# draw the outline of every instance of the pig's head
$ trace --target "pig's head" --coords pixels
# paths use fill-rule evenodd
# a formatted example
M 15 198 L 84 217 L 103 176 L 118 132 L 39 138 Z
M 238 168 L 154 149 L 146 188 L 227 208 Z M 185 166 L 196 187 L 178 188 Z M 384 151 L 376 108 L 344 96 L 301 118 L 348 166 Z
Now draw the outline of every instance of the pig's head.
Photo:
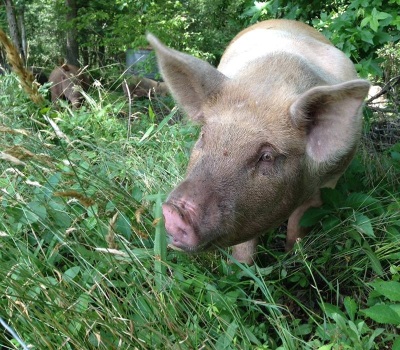
M 65 64 L 61 67 L 60 82 L 63 90 L 63 94 L 67 100 L 69 100 L 74 108 L 80 107 L 83 101 L 83 96 L 82 92 L 83 86 L 83 79 L 82 74 L 76 66 Z
M 52 88 L 54 92 L 54 98 L 62 97 L 67 100 L 70 101 L 74 109 L 75 108 L 80 107 L 83 101 L 83 96 L 82 91 L 87 89 L 89 85 L 88 79 L 84 73 L 77 67 L 73 65 L 69 64 L 65 64 L 55 69 L 50 76 L 49 80 L 52 81 L 54 86 Z
M 342 173 L 350 161 L 358 142 L 361 126 L 360 108 L 370 85 L 365 81 L 355 80 L 330 86 L 317 76 L 300 60 L 293 59 L 291 70 L 287 68 L 282 69 L 279 57 L 270 61 L 267 68 L 252 67 L 230 79 L 206 62 L 165 47 L 150 33 L 147 38 L 155 49 L 162 75 L 170 91 L 192 120 L 202 124 L 200 136 L 192 152 L 186 177 L 171 193 L 163 207 L 166 229 L 173 245 L 186 251 L 194 252 L 216 246 L 230 246 L 249 240 L 278 225 L 287 219 L 294 209 L 308 199 L 325 183 Z

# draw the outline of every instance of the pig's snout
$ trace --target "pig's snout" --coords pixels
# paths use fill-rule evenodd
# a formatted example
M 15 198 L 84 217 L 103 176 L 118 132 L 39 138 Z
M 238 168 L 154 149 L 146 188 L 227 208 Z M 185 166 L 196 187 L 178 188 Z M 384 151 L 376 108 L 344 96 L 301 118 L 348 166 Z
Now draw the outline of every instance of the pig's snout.
M 165 227 L 171 239 L 170 243 L 179 248 L 186 250 L 196 250 L 196 248 L 199 244 L 199 238 L 193 223 L 193 221 L 189 212 L 186 207 L 188 205 L 184 202 L 180 202 L 176 204 L 172 204 L 167 202 L 163 204 L 162 209 L 165 222 Z

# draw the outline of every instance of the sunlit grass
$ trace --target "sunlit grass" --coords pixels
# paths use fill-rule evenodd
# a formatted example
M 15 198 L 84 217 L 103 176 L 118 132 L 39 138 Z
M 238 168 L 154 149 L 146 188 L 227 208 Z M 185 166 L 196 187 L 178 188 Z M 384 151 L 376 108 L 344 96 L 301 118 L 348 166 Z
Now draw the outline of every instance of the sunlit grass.
M 87 96 L 87 104 L 78 111 L 49 107 L 41 111 L 21 97 L 21 108 L 9 95 L 16 88 L 14 79 L 7 77 L 0 105 L 1 151 L 20 159 L 25 165 L 19 165 L 10 160 L 0 160 L 0 316 L 31 349 L 314 349 L 349 347 L 355 349 L 378 348 L 393 341 L 393 326 L 374 323 L 361 314 L 372 289 L 368 283 L 378 277 L 389 280 L 399 280 L 399 193 L 384 167 L 391 159 L 381 156 L 379 172 L 373 172 L 375 159 L 360 156 L 340 182 L 337 191 L 326 193 L 329 197 L 310 234 L 290 254 L 283 253 L 284 230 L 276 230 L 265 237 L 265 246 L 259 247 L 258 264 L 252 267 L 229 261 L 229 249 L 192 256 L 167 249 L 161 214 L 161 202 L 172 187 L 183 177 L 189 151 L 198 132 L 198 128 L 184 122 L 174 109 L 147 101 L 137 102 L 135 115 L 128 134 L 124 103 L 120 98 L 113 103 L 101 88 Z M 0 332 L 0 346 L 12 349 L 22 349 L 15 337 L 5 330 Z M 368 322 L 357 338 L 348 329 L 365 318 Z M 384 329 L 378 340 L 374 341 L 377 329 Z M 357 310 L 353 313 L 347 310 L 354 301 Z M 44 115 L 55 122 L 51 128 Z M 373 339 L 369 348 L 366 339 Z

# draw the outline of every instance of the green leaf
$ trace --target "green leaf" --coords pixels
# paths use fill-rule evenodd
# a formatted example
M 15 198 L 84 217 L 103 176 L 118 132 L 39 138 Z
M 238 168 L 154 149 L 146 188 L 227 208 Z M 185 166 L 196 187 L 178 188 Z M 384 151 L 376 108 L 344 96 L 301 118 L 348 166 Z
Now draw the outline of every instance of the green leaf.
M 66 229 L 69 227 L 70 227 L 72 220 L 70 216 L 67 213 L 59 211 L 49 211 L 49 218 L 50 216 L 53 221 L 54 219 L 54 224 L 58 227 L 65 229 Z
M 154 123 L 155 119 L 155 114 L 152 107 L 151 106 L 150 104 L 149 107 L 148 111 L 149 115 L 149 119 L 151 123 Z
M 28 203 L 28 206 L 34 214 L 35 214 L 42 220 L 44 220 L 47 216 L 47 211 L 45 207 L 43 205 L 36 201 L 35 201 Z
M 353 341 L 357 341 L 358 338 L 361 333 L 361 330 L 364 324 L 364 321 L 359 322 L 358 325 L 358 326 L 352 321 L 348 321 L 348 325 L 345 325 L 345 328 L 343 328 L 349 336 L 349 338 L 353 340 Z
M 249 340 L 256 345 L 261 346 L 261 344 L 257 337 L 249 328 L 250 327 L 244 327 L 244 331 Z
M 80 266 L 74 266 L 64 272 L 63 277 L 64 280 L 67 281 L 71 281 L 79 274 L 80 270 Z
M 158 133 L 165 125 L 167 125 L 170 120 L 174 117 L 178 110 L 177 108 L 174 108 L 159 124 L 157 128 L 152 136 L 152 137 Z
M 381 206 L 380 201 L 368 194 L 355 192 L 356 193 L 352 193 L 346 198 L 345 202 L 345 206 L 347 206 L 355 210 L 358 210 L 363 207 L 368 207 L 368 209 L 373 208 L 373 209 L 378 208 L 382 209 L 381 208 Z
M 365 27 L 370 21 L 371 20 L 371 16 L 367 16 L 361 21 L 360 26 L 361 28 Z
M 80 295 L 77 301 L 74 306 L 75 310 L 80 313 L 81 313 L 85 312 L 88 308 L 91 301 L 91 298 L 89 294 L 85 293 L 84 293 Z
M 60 198 L 53 198 L 49 200 L 48 199 L 47 203 L 49 207 L 50 208 L 57 211 L 62 211 L 66 209 L 66 203 L 62 200 L 60 200 Z
M 396 325 L 400 325 L 400 314 L 396 313 L 389 305 L 383 304 L 379 304 L 381 305 L 375 305 L 367 309 L 361 310 L 366 316 L 379 323 Z
M 139 141 L 138 143 L 140 144 L 144 142 L 150 135 L 154 129 L 155 128 L 155 124 L 152 124 L 146 131 L 142 137 Z
M 312 326 L 309 324 L 301 324 L 293 329 L 293 335 L 300 336 L 302 336 L 310 334 L 313 330 Z
M 132 191 L 132 196 L 137 202 L 141 202 L 143 197 L 143 193 L 141 189 L 139 188 L 141 187 L 135 186 Z
M 371 349 L 375 348 L 374 343 L 375 345 L 375 338 L 381 335 L 385 330 L 384 328 L 376 328 L 373 332 L 369 337 L 368 342 L 365 347 L 367 349 Z M 394 349 L 393 347 L 392 350 Z
M 115 210 L 116 206 L 114 202 L 110 201 L 108 201 L 106 205 L 105 210 L 107 212 L 113 212 Z
M 158 194 L 154 208 L 154 219 L 158 221 L 156 227 L 155 233 L 154 248 L 155 260 L 154 264 L 155 276 L 155 281 L 157 289 L 161 291 L 164 288 L 166 272 L 166 265 L 165 265 L 167 249 L 167 235 L 165 231 L 163 218 L 162 211 L 162 201 L 161 194 Z
M 397 226 L 389 226 L 386 228 L 387 234 L 387 238 L 388 238 L 394 242 L 398 242 L 400 239 L 400 232 Z M 388 211 L 390 214 L 390 210 L 388 207 Z
M 400 337 L 397 337 L 393 343 L 392 346 L 392 350 L 400 350 Z
M 335 321 L 337 326 L 341 329 L 343 330 L 347 328 L 346 319 L 344 316 L 340 315 L 337 313 L 333 313 L 331 317 Z
M 369 259 L 371 264 L 371 267 L 377 275 L 382 276 L 384 275 L 384 272 L 381 264 L 379 260 L 366 241 L 364 241 L 363 247 L 365 250 L 365 252 Z
M 355 221 L 353 225 L 358 231 L 370 237 L 375 237 L 375 236 L 370 219 L 365 215 L 357 212 L 353 215 L 355 216 Z
M 174 108 L 160 123 L 157 128 L 153 133 L 153 131 L 155 127 L 155 124 L 152 124 L 148 129 L 141 139 L 140 138 L 139 144 L 145 141 L 148 141 L 158 133 L 159 133 L 162 128 L 172 119 L 178 110 L 177 108 Z
M 56 187 L 60 181 L 62 177 L 62 174 L 58 172 L 54 174 L 47 179 L 48 184 L 52 189 Z
M 328 205 L 334 208 L 338 208 L 345 199 L 344 194 L 339 191 L 335 189 L 329 188 L 323 188 L 321 191 L 321 196 L 323 203 Z
M 327 315 L 328 317 L 333 318 L 335 314 L 337 314 L 344 318 L 346 318 L 344 313 L 340 310 L 340 308 L 334 305 L 327 303 L 323 303 L 323 307 L 322 308 Z
M 30 210 L 26 210 L 25 208 L 21 211 L 23 212 L 22 216 L 19 221 L 23 224 L 31 224 L 36 223 L 39 219 L 39 218 L 35 213 Z
M 329 210 L 324 209 L 320 208 L 311 208 L 307 210 L 303 216 L 300 221 L 300 226 L 304 227 L 308 227 L 312 226 L 316 224 L 323 218 L 327 215 L 331 213 L 331 211 Z
M 376 18 L 379 20 L 382 20 L 392 17 L 391 14 L 385 12 L 381 12 L 377 11 L 375 17 Z
M 333 344 L 326 344 L 328 345 L 324 345 L 318 348 L 318 350 L 331 350 L 333 346 Z
M 116 221 L 115 227 L 115 231 L 121 234 L 126 238 L 129 239 L 132 235 L 131 221 L 130 220 L 125 214 L 122 213 L 121 212 Z
M 393 160 L 398 161 L 400 161 L 400 153 L 398 152 L 391 152 L 390 154 Z
M 228 327 L 226 331 L 221 334 L 217 341 L 216 346 L 217 349 L 231 349 L 233 344 L 233 340 L 235 336 L 238 326 L 236 322 L 234 320 Z
M 374 288 L 379 293 L 387 298 L 392 301 L 400 301 L 400 282 L 394 281 L 387 281 L 377 280 L 371 283 L 371 284 Z
M 322 220 L 322 226 L 324 230 L 325 231 L 329 231 L 336 227 L 338 227 L 341 225 L 342 221 L 341 219 L 335 216 L 328 216 Z
M 349 316 L 350 320 L 354 321 L 358 308 L 357 304 L 354 300 L 353 298 L 346 296 L 344 299 L 344 304 L 346 311 Z
M 230 345 L 231 343 L 231 339 L 232 341 L 235 336 L 236 332 L 238 325 L 236 321 L 233 321 L 229 326 L 226 332 L 227 337 L 228 335 L 229 341 L 226 345 Z
M 378 19 L 373 17 L 372 19 L 371 17 L 370 24 L 370 28 L 375 32 L 377 32 L 379 26 L 379 22 Z
M 393 310 L 400 316 L 400 303 L 395 303 L 397 304 L 389 304 L 389 307 Z
M 375 17 L 376 18 L 378 13 L 377 9 L 375 7 L 372 9 L 371 16 L 371 17 Z
M 379 43 L 380 44 L 386 44 L 384 43 L 395 41 L 395 39 L 389 33 L 383 32 L 379 32 L 375 34 L 374 37 L 375 42 Z
M 82 327 L 82 323 L 78 321 L 74 320 L 72 320 L 68 325 L 68 329 L 72 334 L 77 335 Z

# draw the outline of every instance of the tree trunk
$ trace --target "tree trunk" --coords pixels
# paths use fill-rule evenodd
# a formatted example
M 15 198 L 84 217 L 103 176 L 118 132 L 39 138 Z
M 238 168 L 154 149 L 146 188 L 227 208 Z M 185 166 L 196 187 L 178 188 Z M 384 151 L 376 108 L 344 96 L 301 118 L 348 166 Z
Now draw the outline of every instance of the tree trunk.
M 23 53 L 23 57 L 28 58 L 27 45 L 26 35 L 25 24 L 24 14 L 25 10 L 25 5 L 22 5 L 19 12 L 17 16 L 18 26 L 21 42 L 21 48 Z
M 100 67 L 104 67 L 105 63 L 105 46 L 103 44 L 99 44 L 98 51 L 98 66 Z
M 78 8 L 75 0 L 65 0 L 65 4 L 67 8 L 67 12 L 66 19 L 68 26 L 67 36 L 66 51 L 66 56 L 67 62 L 74 65 L 79 66 L 79 47 L 77 39 L 78 32 L 77 34 L 76 26 L 73 23 L 77 16 Z
M 81 50 L 81 54 L 83 65 L 83 66 L 87 66 L 90 65 L 89 62 L 89 51 L 88 47 L 83 47 Z
M 4 1 L 6 8 L 7 19 L 9 27 L 11 39 L 13 43 L 21 57 L 23 61 L 24 62 L 25 62 L 25 58 L 24 51 L 22 47 L 22 43 L 18 27 L 18 25 L 13 3 L 12 0 L 4 0 Z

